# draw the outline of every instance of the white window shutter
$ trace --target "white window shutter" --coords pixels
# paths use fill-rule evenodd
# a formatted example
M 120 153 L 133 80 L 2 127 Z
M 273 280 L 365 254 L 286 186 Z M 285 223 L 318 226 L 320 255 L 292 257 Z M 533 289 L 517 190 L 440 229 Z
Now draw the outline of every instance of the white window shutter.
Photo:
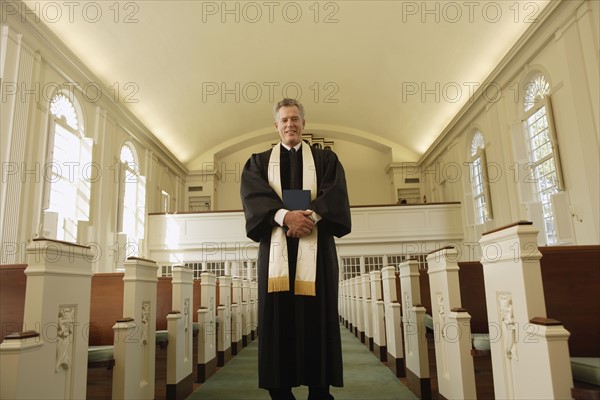
M 80 141 L 79 168 L 79 173 L 77 187 L 78 192 L 77 201 L 77 209 L 76 220 L 89 221 L 89 214 L 91 199 L 91 179 L 93 179 L 94 169 L 90 167 L 92 162 L 93 139 L 82 137 Z
M 491 196 L 488 171 L 488 167 L 486 153 L 486 149 L 479 149 L 479 155 L 481 158 L 482 171 L 483 175 L 484 194 L 488 216 L 489 220 L 493 219 Z
M 118 165 L 118 180 L 117 184 L 118 188 L 117 224 L 117 232 L 123 232 L 123 218 L 125 203 L 124 205 L 125 198 L 126 182 L 125 184 L 126 174 L 126 168 L 125 163 L 119 162 Z
M 139 175 L 138 177 L 137 192 L 137 216 L 138 226 L 136 232 L 138 238 L 144 238 L 144 229 L 146 217 L 145 209 L 146 199 L 146 177 Z
M 532 202 L 527 205 L 529 211 L 529 215 L 531 220 L 533 224 L 539 231 L 537 238 L 538 246 L 547 246 L 546 237 L 545 220 L 544 222 L 542 203 L 540 202 Z
M 572 220 L 570 213 L 570 207 L 568 197 L 565 191 L 561 191 L 551 196 L 552 209 L 555 220 L 555 225 L 557 236 L 557 242 L 562 245 L 575 243 L 574 230 Z
M 557 186 L 559 191 L 564 190 L 565 186 L 564 180 L 562 172 L 561 160 L 557 136 L 555 127 L 553 114 L 551 101 L 549 96 L 545 96 L 544 98 L 546 113 L 550 134 L 553 149 L 553 154 L 558 182 Z
M 526 141 L 526 134 L 523 122 L 519 121 L 512 125 L 512 135 L 514 158 L 515 163 L 511 171 L 517 184 L 521 199 L 521 203 L 528 203 L 536 201 L 535 185 L 533 179 L 533 172 L 530 167 L 530 163 L 528 155 L 528 145 Z
M 46 157 L 46 165 L 50 165 L 53 160 L 54 156 L 54 146 L 55 130 L 56 124 L 54 118 L 50 123 L 48 138 Z M 50 206 L 50 202 L 51 184 L 52 176 L 44 178 L 43 189 L 42 206 L 42 210 L 47 210 Z M 54 236 L 56 239 L 56 230 Z M 45 220 L 45 214 L 44 217 Z

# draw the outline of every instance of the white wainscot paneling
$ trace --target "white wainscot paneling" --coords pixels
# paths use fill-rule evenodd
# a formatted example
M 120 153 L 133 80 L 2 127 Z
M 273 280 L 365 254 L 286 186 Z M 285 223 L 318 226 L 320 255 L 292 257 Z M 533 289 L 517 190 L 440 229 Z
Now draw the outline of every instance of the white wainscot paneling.
M 148 231 L 148 248 L 151 258 L 160 263 L 168 263 L 172 264 L 191 261 L 232 260 L 242 261 L 255 259 L 258 245 L 245 236 L 245 222 L 243 212 L 239 211 L 227 212 L 186 213 L 182 214 L 157 214 L 149 216 Z M 385 249 L 409 242 L 419 242 L 431 244 L 462 240 L 463 234 L 460 203 L 418 205 L 357 207 L 352 208 L 352 233 L 340 239 L 336 239 L 340 250 L 340 255 L 356 253 L 364 254 L 371 247 Z

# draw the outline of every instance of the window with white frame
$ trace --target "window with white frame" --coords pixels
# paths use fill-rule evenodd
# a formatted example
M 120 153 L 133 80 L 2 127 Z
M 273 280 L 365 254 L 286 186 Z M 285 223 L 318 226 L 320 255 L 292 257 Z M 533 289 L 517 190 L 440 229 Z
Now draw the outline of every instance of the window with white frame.
M 381 270 L 383 267 L 383 256 L 365 256 L 365 269 L 366 273 L 370 273 L 372 271 Z
M 471 141 L 470 158 L 470 174 L 472 190 L 472 196 L 473 200 L 476 224 L 481 225 L 492 218 L 492 214 L 489 187 L 489 182 L 487 174 L 487 163 L 485 151 L 485 141 L 483 135 L 480 131 L 476 131 Z
M 549 97 L 550 86 L 543 74 L 538 73 L 530 81 L 525 89 L 524 110 L 524 120 L 530 165 L 531 175 L 535 183 L 537 200 L 541 203 L 541 207 L 547 244 L 555 244 L 557 240 L 555 218 L 552 206 L 552 196 L 563 189 L 558 149 L 552 116 L 552 111 Z
M 170 265 L 163 265 L 161 268 L 161 276 L 164 277 L 172 277 L 172 266 Z
M 121 147 L 120 156 L 119 202 L 118 223 L 118 231 L 120 234 L 121 242 L 125 242 L 123 249 L 123 243 L 119 243 L 119 248 L 124 250 L 124 257 L 140 256 L 140 242 L 144 236 L 145 214 L 145 198 L 146 192 L 145 177 L 140 175 L 138 164 L 136 161 L 134 153 L 130 145 L 125 144 Z
M 216 277 L 225 276 L 225 262 L 221 261 L 208 261 L 210 262 L 206 262 L 206 271 L 215 274 Z
M 192 269 L 193 273 L 193 280 L 197 280 L 201 279 L 201 275 L 203 271 L 201 262 L 187 262 L 183 264 L 185 265 L 185 266 Z
M 44 230 L 43 235 L 50 238 L 74 242 L 78 242 L 78 228 L 80 221 L 89 221 L 90 199 L 91 186 L 89 173 L 91 169 L 93 140 L 85 137 L 83 124 L 75 107 L 75 97 L 67 93 L 59 93 L 52 98 L 50 105 L 51 120 L 48 148 L 48 162 L 45 172 L 51 171 L 51 176 L 46 176 L 47 184 L 44 193 Z
M 342 257 L 343 271 L 343 281 L 360 275 L 360 257 Z
M 399 264 L 400 264 L 406 260 L 406 256 L 397 254 L 398 255 L 387 255 L 387 264 L 395 267 L 396 271 L 399 271 Z

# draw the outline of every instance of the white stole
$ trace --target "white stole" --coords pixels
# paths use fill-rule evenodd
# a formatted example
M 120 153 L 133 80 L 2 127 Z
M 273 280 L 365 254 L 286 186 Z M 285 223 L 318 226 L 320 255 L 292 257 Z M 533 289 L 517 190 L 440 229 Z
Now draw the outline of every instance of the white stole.
M 299 239 L 298 252 L 294 289 L 295 294 L 315 296 L 316 292 L 315 286 L 316 272 L 317 242 L 317 226 L 315 225 L 311 233 Z M 268 292 L 289 291 L 289 270 L 286 235 L 282 227 L 276 226 L 272 229 L 269 258 Z M 316 199 L 317 189 L 317 181 L 315 164 L 310 147 L 302 141 L 302 188 L 310 191 L 311 200 Z M 268 167 L 268 183 L 282 200 L 282 193 L 280 169 L 280 143 L 273 148 L 270 157 Z

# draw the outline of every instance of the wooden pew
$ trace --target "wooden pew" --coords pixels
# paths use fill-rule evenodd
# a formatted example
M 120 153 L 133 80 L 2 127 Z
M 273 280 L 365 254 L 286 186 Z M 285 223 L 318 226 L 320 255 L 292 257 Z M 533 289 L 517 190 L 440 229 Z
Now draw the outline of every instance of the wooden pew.
M 547 313 L 549 317 L 561 321 L 566 329 L 570 332 L 569 345 L 570 357 L 600 357 L 600 289 L 600 246 L 565 246 L 539 247 L 542 254 L 541 269 Z M 576 399 L 600 399 L 600 386 L 575 380 L 571 395 Z M 579 376 L 574 373 L 574 378 Z
M 548 316 L 562 322 L 571 335 L 569 339 L 569 349 L 571 357 L 600 357 L 600 293 L 600 246 L 556 246 L 538 248 L 542 254 L 541 268 L 547 312 Z
M 92 282 L 90 319 L 91 323 L 90 330 L 90 346 L 101 346 L 112 345 L 114 340 L 113 326 L 116 320 L 123 317 L 123 287 L 123 273 L 99 273 L 92 276 Z M 158 277 L 157 287 L 156 331 L 166 331 L 167 327 L 166 317 L 172 309 L 172 286 L 170 277 Z M 166 397 L 167 352 L 168 341 L 164 340 L 165 334 L 158 332 L 157 339 L 155 377 L 155 395 L 158 400 Z M 88 399 L 111 399 L 112 372 L 100 369 L 90 368 L 88 372 Z M 197 315 L 196 311 L 200 305 L 200 281 L 194 281 L 193 310 L 194 321 L 197 322 Z M 198 345 L 194 339 L 194 348 Z M 198 351 L 193 351 L 195 357 Z M 195 369 L 197 362 L 193 362 Z
M 489 334 L 489 328 L 487 314 L 483 268 L 482 264 L 478 261 L 472 262 L 458 262 L 459 269 L 460 288 L 462 304 L 471 317 L 471 331 L 473 335 L 473 348 L 471 351 L 475 372 L 477 399 L 494 399 L 494 392 L 491 355 L 489 349 L 480 349 L 479 343 L 486 343 L 479 337 Z
M 571 335 L 569 339 L 569 351 L 571 357 L 600 357 L 600 321 L 597 317 L 600 312 L 600 246 L 550 246 L 538 248 L 543 257 L 540 261 L 547 315 L 552 318 L 561 321 Z M 489 333 L 483 278 L 483 268 L 479 261 L 473 262 L 459 262 L 460 287 L 463 304 L 471 316 L 472 333 Z M 477 398 L 493 398 L 493 379 L 491 375 L 491 360 L 487 351 L 473 350 L 477 384 Z M 576 381 L 576 391 L 581 392 L 584 388 L 593 389 L 593 386 Z

